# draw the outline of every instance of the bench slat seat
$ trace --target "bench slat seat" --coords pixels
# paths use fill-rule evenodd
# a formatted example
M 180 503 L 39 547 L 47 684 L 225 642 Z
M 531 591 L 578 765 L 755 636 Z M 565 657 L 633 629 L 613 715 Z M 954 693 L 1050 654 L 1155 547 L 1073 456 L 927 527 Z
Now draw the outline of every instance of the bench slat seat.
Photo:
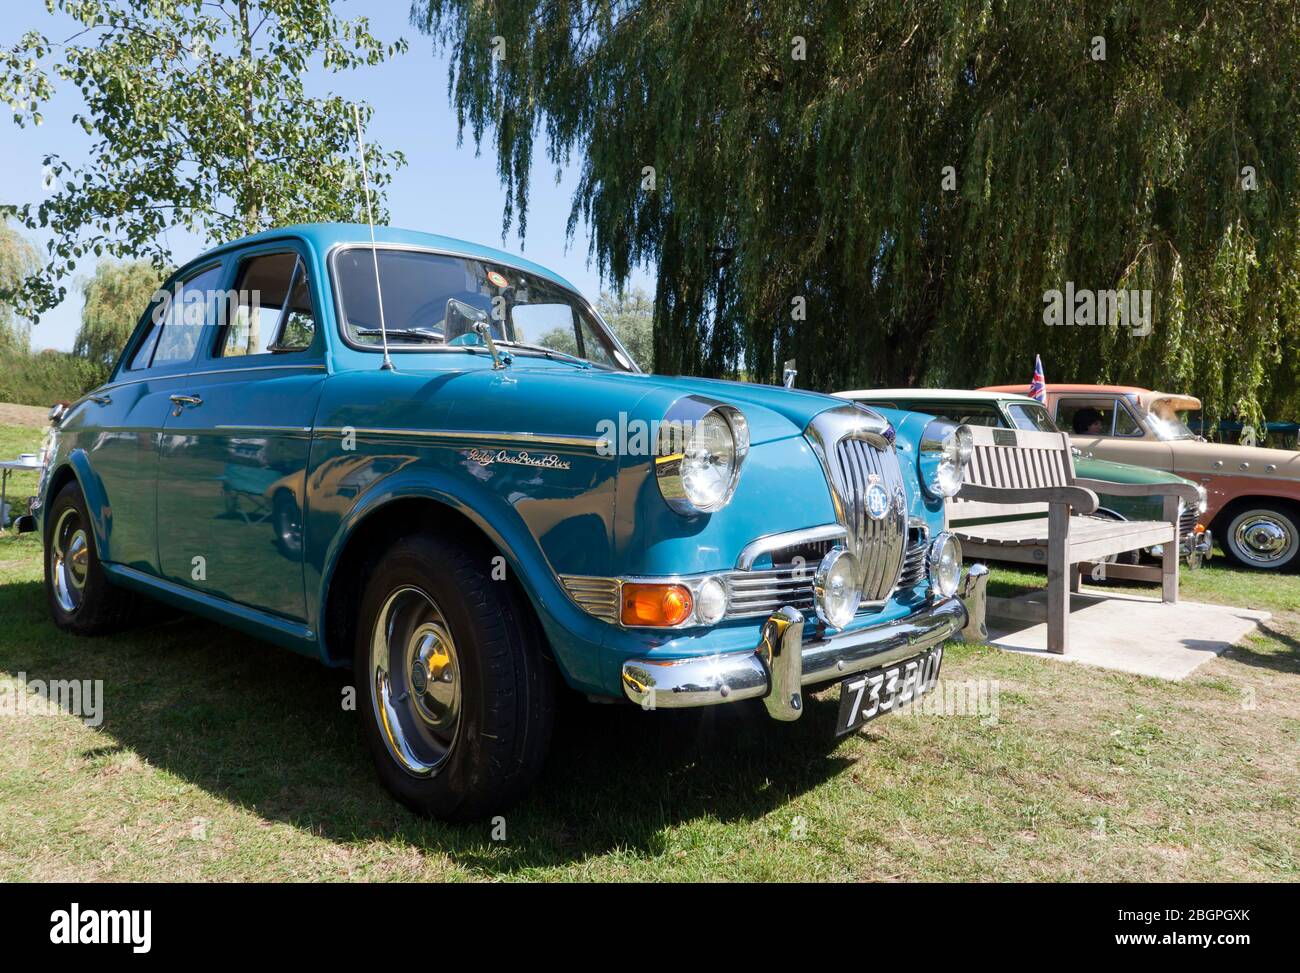
M 1124 495 L 1158 495 L 1164 498 L 1161 521 L 1119 521 L 1091 514 L 1098 508 L 1097 489 L 1109 490 L 1111 484 L 1076 478 L 1070 442 L 1063 433 L 972 427 L 973 456 L 965 471 L 963 489 L 945 505 L 949 529 L 962 543 L 964 556 L 1046 564 L 1048 576 L 1048 650 L 1062 654 L 1068 650 L 1069 592 L 1079 590 L 1079 570 L 1128 551 L 1163 546 L 1160 568 L 1137 565 L 1116 566 L 1116 576 L 1161 582 L 1164 602 L 1177 602 L 1179 543 L 1178 527 L 1182 502 L 1195 500 L 1195 488 L 1185 484 L 1121 485 Z
M 1151 547 L 1174 539 L 1175 531 L 1173 524 L 1162 521 L 1119 521 L 1075 514 L 1070 520 L 1070 537 L 1072 549 L 1091 542 L 1111 542 L 1128 544 L 1122 551 Z M 1047 545 L 1049 541 L 1049 517 L 1043 516 L 1029 519 L 962 526 L 953 530 L 963 542 L 997 545 Z

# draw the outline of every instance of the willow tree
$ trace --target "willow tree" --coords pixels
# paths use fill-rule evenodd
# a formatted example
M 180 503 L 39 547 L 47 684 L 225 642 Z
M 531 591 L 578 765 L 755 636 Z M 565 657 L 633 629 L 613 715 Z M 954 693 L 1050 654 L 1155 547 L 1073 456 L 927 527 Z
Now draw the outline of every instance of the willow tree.
M 761 0 L 413 0 L 412 22 L 451 50 L 450 91 L 463 131 L 494 142 L 506 196 L 504 226 L 525 229 L 535 139 L 556 165 L 576 157 L 582 172 L 567 230 L 587 221 L 597 268 L 620 285 L 637 264 L 656 266 L 655 363 L 657 370 L 776 379 L 783 359 L 797 357 L 801 383 L 820 388 L 886 384 L 1027 381 L 1036 351 L 1053 379 L 1124 381 L 1195 390 L 1216 410 L 1257 415 L 1261 404 L 1295 394 L 1300 307 L 1300 103 L 1300 7 L 1293 2 L 1108 2 L 988 0 L 765 2 Z M 1151 292 L 1151 328 L 1111 313 L 1100 327 L 1048 326 L 1049 294 L 1120 291 Z
M 39 261 L 37 251 L 11 226 L 0 212 L 0 292 L 6 287 L 18 287 L 24 279 L 37 269 Z M 30 348 L 30 324 L 18 315 L 10 304 L 0 297 L 0 360 L 11 361 L 16 357 L 27 353 Z
M 81 324 L 74 343 L 73 353 L 102 366 L 112 366 L 164 276 L 150 262 L 142 260 L 124 261 L 100 260 L 93 275 L 81 282 L 83 301 Z
M 166 230 L 181 226 L 213 243 L 290 222 L 359 218 L 365 210 L 352 152 L 353 104 L 340 95 L 308 96 L 302 78 L 313 63 L 336 73 L 378 64 L 405 47 L 377 40 L 364 17 L 348 20 L 336 16 L 328 0 L 46 0 L 47 8 L 74 20 L 80 29 L 59 44 L 35 30 L 0 55 L 0 99 L 9 103 L 18 126 L 40 125 L 43 106 L 61 82 L 78 90 L 84 105 L 73 118 L 93 139 L 88 162 L 79 166 L 54 156 L 45 158 L 46 198 L 17 207 L 24 224 L 49 231 L 49 263 L 9 297 L 35 312 L 48 309 L 63 298 L 71 265 L 87 255 L 150 259 L 161 270 L 169 261 Z M 373 184 L 382 189 L 403 160 L 400 154 L 369 150 Z

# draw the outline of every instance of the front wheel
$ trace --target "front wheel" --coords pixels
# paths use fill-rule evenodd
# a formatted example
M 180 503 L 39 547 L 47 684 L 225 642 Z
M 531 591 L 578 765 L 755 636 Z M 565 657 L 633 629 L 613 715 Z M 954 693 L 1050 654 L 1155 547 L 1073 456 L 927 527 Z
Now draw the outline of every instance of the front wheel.
M 1279 571 L 1295 567 L 1300 561 L 1300 520 L 1294 507 L 1265 502 L 1256 502 L 1243 505 L 1232 511 L 1225 518 L 1225 528 L 1219 536 L 1228 560 L 1238 566 L 1257 569 Z
M 451 820 L 468 820 L 498 813 L 517 800 L 539 774 L 549 745 L 554 718 L 555 690 L 552 664 L 543 657 L 540 631 L 526 602 L 511 583 L 491 577 L 490 552 L 424 533 L 397 540 L 375 563 L 362 600 L 354 662 L 364 735 L 383 783 L 398 799 L 417 812 Z

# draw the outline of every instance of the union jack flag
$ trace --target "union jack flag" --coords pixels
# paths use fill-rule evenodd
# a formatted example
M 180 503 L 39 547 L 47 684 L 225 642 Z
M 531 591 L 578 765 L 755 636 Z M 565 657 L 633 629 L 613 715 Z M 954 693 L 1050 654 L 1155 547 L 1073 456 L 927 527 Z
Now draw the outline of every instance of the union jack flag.
M 1047 397 L 1044 373 L 1040 355 L 1036 355 L 1034 373 L 1029 386 L 1028 396 L 1045 405 Z

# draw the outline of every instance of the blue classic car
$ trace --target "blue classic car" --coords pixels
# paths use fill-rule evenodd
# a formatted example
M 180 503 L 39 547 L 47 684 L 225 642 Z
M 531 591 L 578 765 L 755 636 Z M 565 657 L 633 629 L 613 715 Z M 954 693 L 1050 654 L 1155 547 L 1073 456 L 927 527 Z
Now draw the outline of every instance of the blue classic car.
M 180 269 L 154 297 L 106 383 L 62 412 L 37 499 L 49 608 L 61 629 L 92 636 L 149 616 L 149 599 L 163 600 L 355 672 L 362 728 L 384 784 L 409 807 L 445 818 L 478 817 L 502 809 L 536 778 L 549 743 L 558 685 L 654 709 L 761 701 L 776 720 L 799 718 L 806 688 L 843 682 L 838 730 L 844 733 L 933 687 L 946 639 L 983 637 L 984 568 L 962 574 L 960 545 L 944 531 L 944 497 L 959 488 L 970 432 L 952 422 L 774 387 L 644 374 L 576 289 L 544 268 L 489 248 L 418 233 L 355 226 L 315 225 L 274 230 L 214 249 Z

